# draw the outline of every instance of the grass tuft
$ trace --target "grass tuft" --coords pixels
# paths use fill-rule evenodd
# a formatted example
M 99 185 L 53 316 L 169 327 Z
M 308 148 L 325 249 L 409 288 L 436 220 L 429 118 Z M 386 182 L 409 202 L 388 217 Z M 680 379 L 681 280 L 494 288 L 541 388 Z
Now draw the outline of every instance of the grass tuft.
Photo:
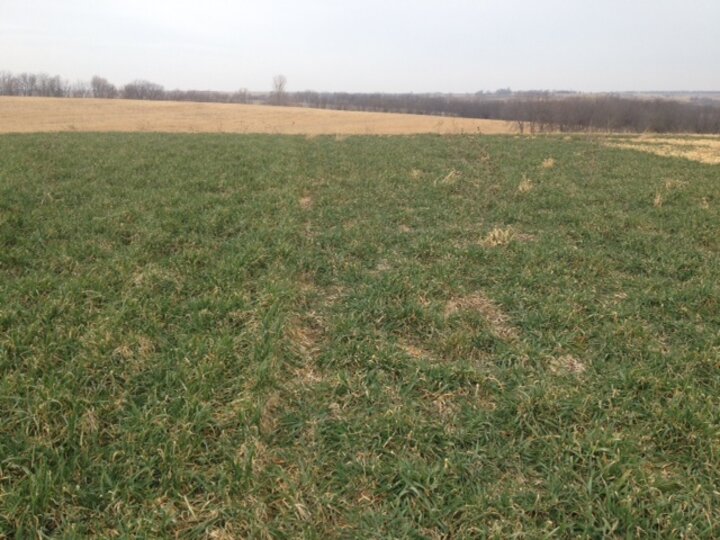
M 512 227 L 495 227 L 488 232 L 481 242 L 484 247 L 493 248 L 495 247 L 508 245 L 515 237 L 515 232 Z
M 541 166 L 543 169 L 550 170 L 555 168 L 557 164 L 557 162 L 554 158 L 550 157 L 543 160 Z
M 529 193 L 534 188 L 534 184 L 527 176 L 523 175 L 521 182 L 519 184 L 517 189 L 519 193 L 524 194 Z

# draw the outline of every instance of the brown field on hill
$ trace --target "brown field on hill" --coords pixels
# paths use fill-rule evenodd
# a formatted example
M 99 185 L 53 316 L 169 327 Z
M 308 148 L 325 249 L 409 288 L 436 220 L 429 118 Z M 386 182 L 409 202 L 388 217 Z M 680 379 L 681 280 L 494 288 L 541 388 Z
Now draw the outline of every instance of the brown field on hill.
M 380 135 L 433 133 L 444 134 L 473 133 L 492 134 L 509 134 L 517 131 L 513 123 L 503 121 L 385 113 L 323 110 L 306 108 L 232 104 L 153 101 L 53 98 L 0 97 L 0 133 L 59 132 L 75 131 L 106 132 L 169 132 L 196 133 L 207 132 L 295 134 L 316 135 L 329 134 L 352 135 L 357 134 Z

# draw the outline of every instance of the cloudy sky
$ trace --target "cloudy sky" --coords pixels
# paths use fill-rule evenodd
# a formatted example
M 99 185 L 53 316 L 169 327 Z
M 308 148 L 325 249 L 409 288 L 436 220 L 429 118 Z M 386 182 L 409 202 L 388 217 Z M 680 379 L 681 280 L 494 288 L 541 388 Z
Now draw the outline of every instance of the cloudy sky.
M 720 90 L 720 0 L 357 0 L 352 2 L 328 0 L 194 0 L 0 0 L 0 70 L 43 72 L 73 80 L 88 80 L 97 73 L 120 85 L 142 77 L 172 88 L 269 90 L 273 75 L 282 73 L 288 78 L 288 90 L 419 92 L 470 92 L 508 87 L 515 89 L 572 89 L 586 91 L 638 90 Z

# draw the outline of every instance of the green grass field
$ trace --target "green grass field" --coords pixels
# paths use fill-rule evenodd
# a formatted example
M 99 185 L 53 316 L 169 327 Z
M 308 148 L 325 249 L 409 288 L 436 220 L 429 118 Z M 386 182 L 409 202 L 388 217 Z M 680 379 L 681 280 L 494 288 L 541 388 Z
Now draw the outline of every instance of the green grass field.
M 591 139 L 455 136 L 315 138 L 273 136 L 62 134 L 0 136 L 0 538 L 374 538 L 717 537 L 720 533 L 720 167 L 602 146 Z

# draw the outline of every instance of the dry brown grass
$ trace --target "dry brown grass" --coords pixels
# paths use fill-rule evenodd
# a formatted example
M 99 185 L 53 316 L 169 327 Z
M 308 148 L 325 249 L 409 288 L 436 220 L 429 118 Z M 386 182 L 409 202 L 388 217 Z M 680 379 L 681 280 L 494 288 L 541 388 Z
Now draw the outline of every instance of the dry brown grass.
M 274 392 L 268 396 L 261 410 L 259 423 L 260 433 L 265 436 L 272 434 L 277 428 L 279 414 L 283 408 L 283 402 L 278 392 Z
M 507 245 L 512 241 L 515 236 L 515 233 L 513 229 L 509 227 L 504 228 L 496 227 L 491 230 L 488 233 L 481 242 L 481 245 L 489 248 Z
M 320 325 L 319 318 L 314 313 L 306 316 L 305 320 L 298 317 L 291 320 L 286 329 L 285 333 L 293 351 L 296 355 L 307 360 L 312 359 L 317 355 L 322 339 L 322 329 Z M 312 316 L 316 320 L 311 320 Z
M 457 182 L 461 175 L 462 174 L 453 168 L 448 174 L 443 177 L 440 181 L 440 184 L 451 185 Z
M 499 134 L 515 133 L 516 129 L 512 123 L 503 121 L 397 114 L 323 110 L 304 108 L 232 104 L 90 99 L 0 97 L 0 133 L 81 131 L 86 132 L 204 132 L 302 134 L 310 135 L 333 134 L 341 136 L 357 134 L 374 134 L 383 135 L 429 133 L 449 134 L 468 133 Z
M 415 344 L 405 341 L 400 343 L 402 350 L 412 358 L 416 360 L 423 360 L 431 359 L 432 357 L 431 353 L 420 347 Z
M 519 339 L 519 331 L 511 324 L 510 319 L 496 303 L 481 292 L 477 292 L 469 296 L 453 298 L 446 304 L 444 314 L 446 318 L 462 311 L 475 311 L 481 314 L 489 326 L 492 332 L 499 338 L 508 341 L 513 341 Z
M 573 374 L 578 375 L 584 373 L 587 368 L 585 364 L 574 356 L 567 354 L 569 355 L 564 355 L 551 359 L 549 366 L 552 373 L 559 374 Z
M 679 157 L 707 164 L 720 164 L 720 139 L 716 137 L 691 137 L 687 138 L 667 137 L 639 136 L 629 138 L 625 137 L 608 139 L 605 144 L 611 147 L 641 151 L 667 157 Z
M 532 180 L 531 180 L 524 175 L 523 174 L 523 178 L 518 186 L 518 192 L 524 194 L 530 192 L 533 188 L 534 186 Z

